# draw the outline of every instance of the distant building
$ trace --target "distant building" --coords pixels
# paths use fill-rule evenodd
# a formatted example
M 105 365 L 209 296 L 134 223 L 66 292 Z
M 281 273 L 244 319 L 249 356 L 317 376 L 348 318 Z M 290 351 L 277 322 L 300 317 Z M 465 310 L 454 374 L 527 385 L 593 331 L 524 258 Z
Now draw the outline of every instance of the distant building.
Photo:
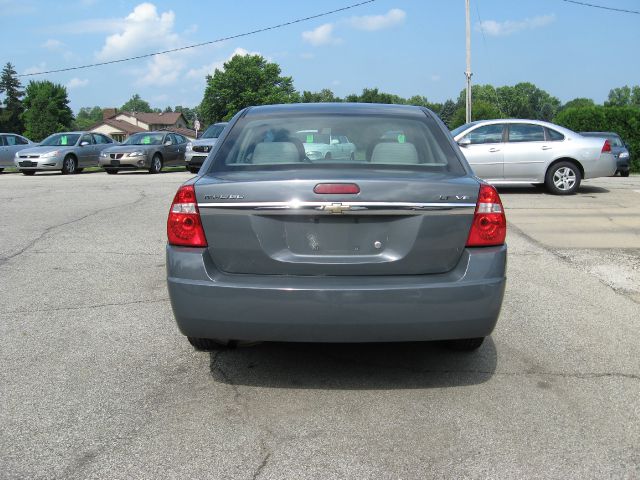
M 132 134 L 147 131 L 162 130 L 166 130 L 179 133 L 193 141 L 196 137 L 195 130 L 188 128 L 186 119 L 182 113 L 178 112 L 152 113 L 130 112 L 119 112 L 114 108 L 108 108 L 103 110 L 103 120 L 89 128 L 90 131 L 102 133 L 108 135 L 117 141 L 122 142 Z

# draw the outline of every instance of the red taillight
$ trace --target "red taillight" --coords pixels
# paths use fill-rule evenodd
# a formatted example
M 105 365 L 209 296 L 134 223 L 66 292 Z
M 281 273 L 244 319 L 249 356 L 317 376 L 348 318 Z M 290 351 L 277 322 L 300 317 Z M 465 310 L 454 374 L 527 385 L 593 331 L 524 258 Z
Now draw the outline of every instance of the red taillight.
M 357 184 L 349 183 L 323 183 L 317 184 L 314 188 L 314 193 L 319 194 L 357 194 L 361 191 Z
M 611 152 L 611 145 L 608 139 L 607 140 L 606 139 L 602 148 L 601 153 Z
M 168 242 L 170 245 L 194 247 L 207 247 L 207 243 L 200 217 L 199 211 L 197 205 L 195 191 L 193 185 L 187 185 L 179 188 L 175 196 L 168 216 L 167 227 Z
M 469 234 L 466 247 L 492 246 L 504 244 L 506 236 L 506 219 L 501 201 L 498 193 L 496 189 L 489 185 L 481 185 L 475 210 L 473 222 Z

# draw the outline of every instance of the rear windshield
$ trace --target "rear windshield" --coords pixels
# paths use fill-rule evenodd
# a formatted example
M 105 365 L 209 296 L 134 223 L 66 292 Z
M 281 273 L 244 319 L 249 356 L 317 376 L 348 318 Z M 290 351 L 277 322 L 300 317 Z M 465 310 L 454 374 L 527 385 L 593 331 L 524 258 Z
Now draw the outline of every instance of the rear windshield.
M 321 168 L 357 168 L 447 172 L 462 175 L 466 173 L 457 157 L 449 139 L 432 118 L 361 115 L 288 115 L 241 118 L 234 126 L 216 154 L 211 171 L 278 170 Z
M 202 136 L 199 138 L 218 138 L 224 129 L 226 125 L 226 124 L 221 125 L 219 124 L 214 124 L 210 126 L 209 126 Z

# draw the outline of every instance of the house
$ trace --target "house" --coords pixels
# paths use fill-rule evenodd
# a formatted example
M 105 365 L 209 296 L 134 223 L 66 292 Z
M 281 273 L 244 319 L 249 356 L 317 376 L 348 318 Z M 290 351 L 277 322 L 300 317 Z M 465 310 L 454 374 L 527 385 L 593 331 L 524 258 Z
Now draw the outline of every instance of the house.
M 155 113 L 133 112 L 119 112 L 114 108 L 108 108 L 103 110 L 103 120 L 89 128 L 90 131 L 106 134 L 115 140 L 121 142 L 133 134 L 146 131 L 167 130 L 182 134 L 190 140 L 194 140 L 196 136 L 195 130 L 188 128 L 187 122 L 183 114 L 179 112 L 165 112 Z

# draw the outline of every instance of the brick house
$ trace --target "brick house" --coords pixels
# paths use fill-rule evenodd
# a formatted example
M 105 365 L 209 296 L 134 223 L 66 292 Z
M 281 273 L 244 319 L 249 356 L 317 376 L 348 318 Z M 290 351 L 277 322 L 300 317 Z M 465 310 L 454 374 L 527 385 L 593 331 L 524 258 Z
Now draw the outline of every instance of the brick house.
M 151 113 L 135 112 L 119 112 L 114 108 L 108 108 L 103 110 L 103 120 L 89 128 L 90 131 L 101 133 L 108 135 L 117 141 L 122 142 L 132 134 L 146 131 L 167 130 L 179 133 L 193 141 L 196 137 L 195 130 L 188 128 L 186 120 L 183 114 L 179 112 Z

